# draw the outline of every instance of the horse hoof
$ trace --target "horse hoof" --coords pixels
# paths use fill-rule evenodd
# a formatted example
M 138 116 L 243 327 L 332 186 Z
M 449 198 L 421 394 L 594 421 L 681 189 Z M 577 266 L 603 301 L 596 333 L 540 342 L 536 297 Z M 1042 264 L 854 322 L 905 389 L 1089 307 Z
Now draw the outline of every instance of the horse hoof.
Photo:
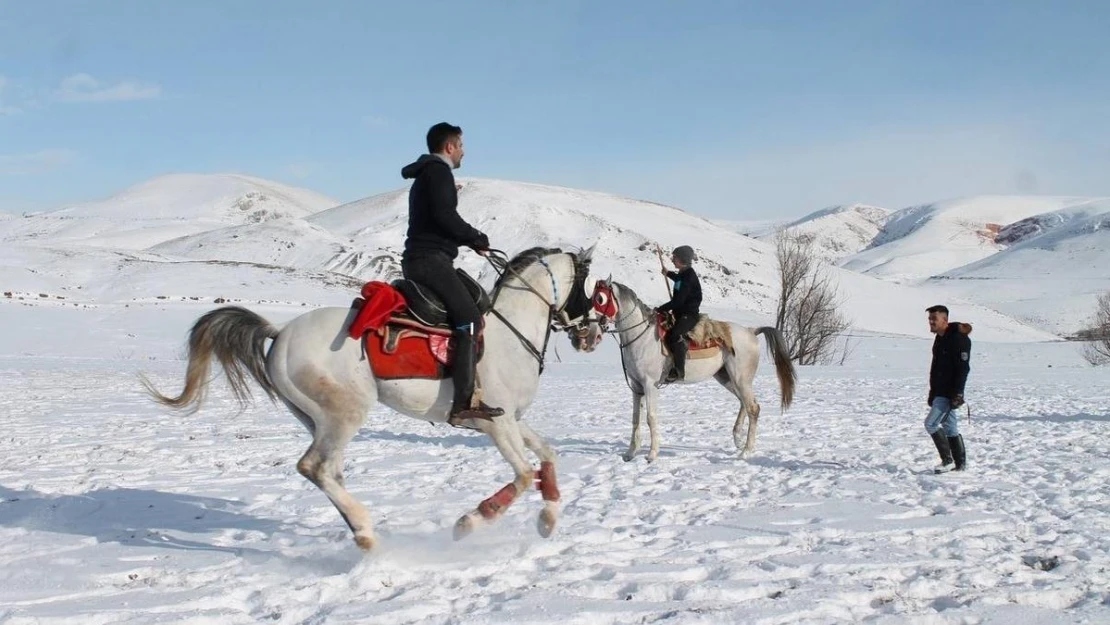
M 649 464 L 654 462 L 655 461 L 657 456 L 653 454 L 649 454 L 646 458 L 646 460 Z
M 362 551 L 367 552 L 372 551 L 377 541 L 372 536 L 362 535 L 356 535 L 354 538 L 355 543 Z
M 622 459 L 626 462 L 631 462 L 634 458 L 634 454 L 629 454 L 627 453 L 622 455 Z
M 453 538 L 457 541 L 469 536 L 475 529 L 475 524 L 472 518 L 468 515 L 464 515 L 458 519 L 453 528 Z
M 540 536 L 544 538 L 548 538 L 553 534 L 557 521 L 557 509 L 553 506 L 546 506 L 539 515 L 537 523 L 537 529 Z

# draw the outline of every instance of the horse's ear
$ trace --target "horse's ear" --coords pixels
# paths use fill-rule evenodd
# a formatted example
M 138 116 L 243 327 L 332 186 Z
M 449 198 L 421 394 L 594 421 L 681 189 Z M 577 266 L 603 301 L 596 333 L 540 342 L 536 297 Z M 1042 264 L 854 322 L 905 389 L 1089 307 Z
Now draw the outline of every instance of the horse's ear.
M 580 261 L 584 263 L 592 262 L 592 256 L 596 247 L 597 243 L 596 241 L 594 244 L 587 248 L 583 250 L 579 257 Z

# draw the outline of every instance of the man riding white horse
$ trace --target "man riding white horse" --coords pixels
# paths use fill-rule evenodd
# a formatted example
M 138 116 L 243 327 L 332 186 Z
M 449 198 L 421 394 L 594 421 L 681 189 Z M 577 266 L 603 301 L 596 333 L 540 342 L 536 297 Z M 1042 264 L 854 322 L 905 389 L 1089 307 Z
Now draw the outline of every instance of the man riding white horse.
M 487 406 L 484 402 L 471 406 L 474 391 L 478 356 L 478 336 L 481 332 L 482 316 L 471 294 L 457 275 L 453 265 L 460 246 L 468 246 L 483 255 L 488 255 L 490 244 L 487 236 L 467 223 L 458 213 L 458 192 L 452 170 L 460 167 L 464 154 L 462 131 L 460 127 L 442 122 L 431 127 L 427 134 L 428 153 L 402 169 L 402 177 L 414 180 L 409 193 L 409 222 L 401 266 L 405 278 L 428 288 L 441 299 L 452 327 L 455 344 L 452 371 L 454 393 L 451 415 L 452 422 L 477 418 L 490 418 L 503 415 L 504 409 Z
M 666 343 L 673 356 L 673 368 L 665 380 L 666 383 L 684 380 L 688 348 L 685 336 L 698 324 L 702 297 L 702 292 L 699 279 L 692 266 L 697 257 L 691 246 L 682 245 L 674 249 L 672 256 L 672 262 L 678 271 L 668 271 L 664 268 L 661 273 L 674 282 L 672 299 L 655 310 L 659 313 L 671 312 L 674 316 L 674 322 L 666 335 Z

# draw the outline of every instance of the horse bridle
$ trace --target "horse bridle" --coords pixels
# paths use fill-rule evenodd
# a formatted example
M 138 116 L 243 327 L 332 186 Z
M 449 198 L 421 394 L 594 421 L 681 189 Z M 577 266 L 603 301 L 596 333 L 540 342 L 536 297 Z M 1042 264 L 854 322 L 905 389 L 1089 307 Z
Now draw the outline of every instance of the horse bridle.
M 490 311 L 496 317 L 512 332 L 539 364 L 539 375 L 545 370 L 545 356 L 552 331 L 566 331 L 569 335 L 573 330 L 583 337 L 588 330 L 583 328 L 581 323 L 572 322 L 565 310 L 572 300 L 573 293 L 568 294 L 567 298 L 561 307 L 556 307 L 555 302 L 550 302 L 517 271 L 511 266 L 507 259 L 507 254 L 500 250 L 490 249 L 486 259 L 501 278 L 506 272 L 519 279 L 520 283 L 548 306 L 548 317 L 543 346 L 539 349 L 493 306 Z M 559 288 L 553 272 L 545 259 L 541 257 L 536 260 L 547 272 L 551 281 L 555 301 L 559 301 Z M 579 276 L 576 270 L 571 289 L 579 284 Z M 496 305 L 496 295 L 492 304 Z M 564 252 L 573 258 L 573 254 Z
M 633 313 L 629 312 L 624 317 L 620 317 L 620 306 L 612 290 L 612 283 L 607 280 L 600 280 L 595 285 L 595 294 L 591 300 L 593 309 L 601 318 L 596 322 L 603 333 L 618 335 L 619 353 L 621 358 L 622 370 L 626 384 L 633 393 L 640 395 L 644 394 L 644 389 L 639 384 L 634 382 L 629 376 L 625 353 L 625 349 L 635 343 L 653 328 L 652 319 L 646 315 L 643 321 L 628 328 L 623 331 L 616 328 L 612 330 L 605 329 L 611 317 L 603 310 L 599 309 L 598 292 L 599 287 L 604 287 L 614 307 L 613 325 L 618 326 L 623 319 L 627 319 Z M 621 343 L 620 335 L 625 331 L 635 329 L 641 325 L 645 326 L 638 335 L 626 343 Z
M 596 301 L 593 305 L 593 309 L 601 316 L 598 320 L 589 322 L 597 323 L 603 333 L 620 336 L 623 332 L 634 329 L 642 325 L 645 326 L 643 330 L 631 340 L 626 343 L 622 343 L 618 337 L 618 343 L 621 350 L 633 344 L 649 332 L 652 326 L 652 322 L 651 318 L 645 315 L 644 320 L 624 330 L 617 329 L 622 320 L 620 316 L 619 304 L 615 303 L 615 296 L 613 295 L 611 283 L 605 282 L 599 280 L 599 284 L 603 284 L 608 292 L 610 297 L 613 297 L 617 316 L 613 318 L 614 329 L 611 330 L 607 329 L 610 317 L 605 312 L 598 310 Z M 631 312 L 622 317 L 626 319 L 632 314 Z

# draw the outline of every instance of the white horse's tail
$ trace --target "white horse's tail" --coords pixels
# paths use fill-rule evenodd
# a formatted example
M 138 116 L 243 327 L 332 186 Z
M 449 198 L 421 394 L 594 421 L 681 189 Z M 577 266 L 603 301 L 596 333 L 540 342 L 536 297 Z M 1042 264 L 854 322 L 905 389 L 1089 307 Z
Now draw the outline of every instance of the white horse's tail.
M 769 350 L 773 357 L 782 397 L 781 404 L 783 410 L 787 409 L 792 403 L 797 374 L 789 355 L 784 345 L 785 341 L 779 330 L 773 327 L 765 326 L 755 330 L 756 335 L 763 334 L 767 342 Z
M 217 359 L 223 368 L 232 391 L 241 408 L 250 401 L 250 392 L 246 384 L 248 375 L 256 381 L 273 401 L 278 393 L 266 371 L 265 364 L 266 356 L 265 341 L 278 336 L 278 330 L 258 314 L 241 307 L 227 306 L 212 311 L 199 318 L 190 331 L 188 346 L 188 363 L 184 390 L 176 397 L 167 397 L 158 392 L 145 377 L 140 380 L 155 401 L 174 408 L 187 408 L 190 414 L 198 409 L 205 396 L 213 356 Z

